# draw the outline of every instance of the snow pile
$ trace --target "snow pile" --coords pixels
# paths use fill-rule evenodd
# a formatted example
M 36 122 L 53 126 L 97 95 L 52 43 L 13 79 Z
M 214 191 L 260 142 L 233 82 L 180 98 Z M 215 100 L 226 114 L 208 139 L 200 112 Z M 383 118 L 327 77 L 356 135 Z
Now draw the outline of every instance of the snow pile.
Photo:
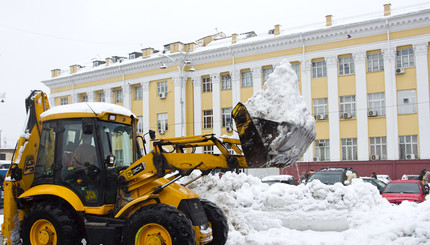
M 314 128 L 315 121 L 311 114 L 307 109 L 298 87 L 298 78 L 290 63 L 285 59 L 283 59 L 279 66 L 278 65 L 270 75 L 264 85 L 264 89 L 260 91 L 250 98 L 245 104 L 248 111 L 252 117 L 263 118 L 278 122 L 287 122 L 294 123 L 307 128 Z
M 218 176 L 208 175 L 194 182 L 188 186 L 204 198 L 213 201 L 224 211 L 229 223 L 229 239 L 227 244 L 343 244 L 347 243 L 358 244 L 389 244 L 393 243 L 408 244 L 430 243 L 430 200 L 420 204 L 410 203 L 404 203 L 398 206 L 393 206 L 381 197 L 376 187 L 359 179 L 354 180 L 351 186 L 344 186 L 339 183 L 331 186 L 325 185 L 318 181 L 311 182 L 307 185 L 296 186 L 283 184 L 266 185 L 255 177 L 227 172 L 220 180 Z
M 297 161 L 304 153 L 308 147 L 313 141 L 316 135 L 315 128 L 315 121 L 311 114 L 307 109 L 298 87 L 298 79 L 296 74 L 288 61 L 285 58 L 274 70 L 267 80 L 264 89 L 258 92 L 244 104 L 251 116 L 262 141 L 269 154 L 275 157 L 267 161 L 267 166 L 285 167 Z
M 41 118 L 43 118 L 54 114 L 63 113 L 92 113 L 101 114 L 105 112 L 114 113 L 123 115 L 128 116 L 134 115 L 132 112 L 124 107 L 114 104 L 110 103 L 98 102 L 82 102 L 84 103 L 79 103 L 57 106 L 53 107 L 46 111 L 41 114 Z

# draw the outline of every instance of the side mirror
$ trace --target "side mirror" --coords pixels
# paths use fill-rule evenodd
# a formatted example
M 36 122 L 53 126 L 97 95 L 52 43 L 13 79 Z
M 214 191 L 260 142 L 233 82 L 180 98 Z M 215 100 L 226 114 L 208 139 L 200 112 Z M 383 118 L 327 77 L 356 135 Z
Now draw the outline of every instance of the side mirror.
M 115 163 L 115 156 L 113 154 L 109 154 L 106 158 L 105 160 L 105 164 L 109 167 L 113 167 Z
M 155 131 L 151 130 L 149 130 L 149 135 L 151 140 L 155 140 L 156 136 L 155 135 Z
M 350 185 L 350 181 L 346 180 L 345 179 L 344 184 L 345 186 Z

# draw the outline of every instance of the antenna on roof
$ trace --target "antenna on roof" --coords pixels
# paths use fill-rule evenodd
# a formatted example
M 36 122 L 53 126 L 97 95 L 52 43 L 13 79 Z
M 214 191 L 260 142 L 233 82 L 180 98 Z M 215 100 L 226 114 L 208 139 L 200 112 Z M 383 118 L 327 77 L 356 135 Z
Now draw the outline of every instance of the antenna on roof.
M 91 110 L 95 115 L 96 116 L 97 116 L 97 112 L 96 114 L 95 112 L 87 102 L 84 103 L 91 109 Z

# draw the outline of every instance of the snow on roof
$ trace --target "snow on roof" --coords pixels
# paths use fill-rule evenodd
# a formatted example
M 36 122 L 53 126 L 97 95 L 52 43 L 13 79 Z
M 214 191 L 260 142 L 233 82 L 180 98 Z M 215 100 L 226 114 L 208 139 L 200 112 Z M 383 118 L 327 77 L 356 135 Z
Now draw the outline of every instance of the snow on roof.
M 59 106 L 54 107 L 46 111 L 41 114 L 41 118 L 43 118 L 54 114 L 67 113 L 92 113 L 101 114 L 105 112 L 119 114 L 127 116 L 135 115 L 131 111 L 121 106 L 109 103 L 97 102 L 84 102 L 82 103 L 78 103 Z

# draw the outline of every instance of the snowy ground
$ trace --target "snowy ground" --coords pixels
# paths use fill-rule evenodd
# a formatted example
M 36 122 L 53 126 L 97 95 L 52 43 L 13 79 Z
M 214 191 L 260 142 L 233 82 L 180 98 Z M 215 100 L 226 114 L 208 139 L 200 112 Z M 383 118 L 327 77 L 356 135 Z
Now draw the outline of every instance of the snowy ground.
M 258 178 L 243 174 L 225 173 L 220 180 L 218 176 L 208 175 L 187 186 L 205 198 L 218 204 L 223 210 L 228 219 L 230 230 L 227 244 L 232 245 L 244 244 L 251 245 L 255 244 L 268 245 L 297 244 L 430 244 L 430 202 L 429 198 L 421 204 L 407 202 L 394 206 L 381 197 L 375 186 L 357 179 L 349 187 L 338 184 L 331 186 L 327 186 L 317 181 L 304 185 L 295 186 L 283 184 L 276 184 L 269 186 L 261 182 Z

